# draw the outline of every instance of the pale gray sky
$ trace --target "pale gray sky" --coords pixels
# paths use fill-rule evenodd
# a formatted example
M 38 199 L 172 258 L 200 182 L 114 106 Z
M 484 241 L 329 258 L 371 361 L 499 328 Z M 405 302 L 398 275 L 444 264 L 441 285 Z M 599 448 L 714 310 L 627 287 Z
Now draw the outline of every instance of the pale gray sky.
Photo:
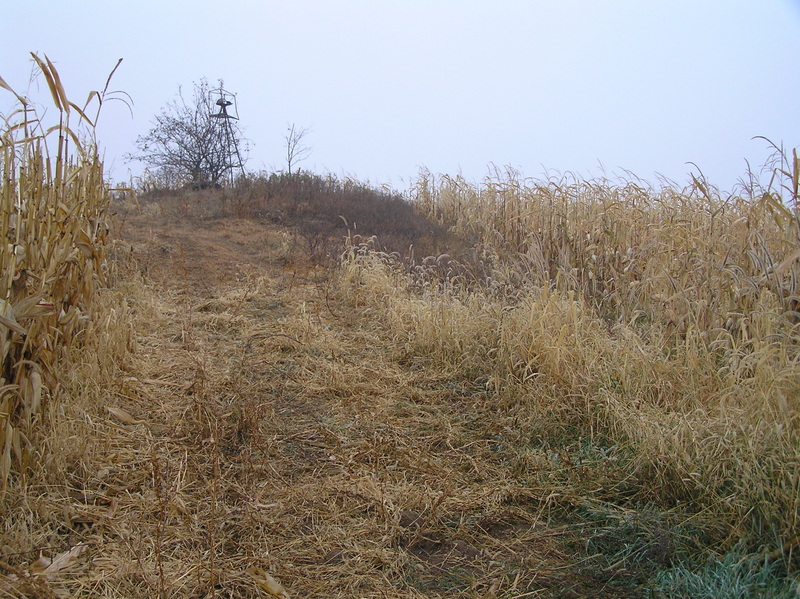
M 237 93 L 242 124 L 252 142 L 249 170 L 285 168 L 283 138 L 288 122 L 312 129 L 306 140 L 313 151 L 302 167 L 404 188 L 423 166 L 435 173 L 458 174 L 476 182 L 488 174 L 490 165 L 510 165 L 535 178 L 548 169 L 591 177 L 626 170 L 654 182 L 658 173 L 685 184 L 695 162 L 712 182 L 727 191 L 746 170 L 745 158 L 758 167 L 770 156 L 766 142 L 751 139 L 760 135 L 790 147 L 800 146 L 800 0 L 526 0 L 225 0 L 140 0 L 132 3 L 109 0 L 6 0 L 1 13 L 0 75 L 19 92 L 26 93 L 31 67 L 29 50 L 48 55 L 56 64 L 71 100 L 81 103 L 91 89 L 101 89 L 118 58 L 125 58 L 111 86 L 128 92 L 135 102 L 133 119 L 122 104 L 108 104 L 100 120 L 99 137 L 110 173 L 118 180 L 142 169 L 123 160 L 137 136 L 148 131 L 153 115 L 178 92 L 204 76 Z M 7 112 L 12 98 L 0 89 L 0 111 Z M 46 100 L 46 87 L 42 82 L 30 95 Z

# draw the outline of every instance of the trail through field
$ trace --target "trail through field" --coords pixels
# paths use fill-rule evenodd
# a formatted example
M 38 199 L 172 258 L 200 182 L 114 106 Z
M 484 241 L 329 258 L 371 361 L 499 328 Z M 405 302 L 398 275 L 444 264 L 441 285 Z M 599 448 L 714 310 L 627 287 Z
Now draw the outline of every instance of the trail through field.
M 92 575 L 107 596 L 222 597 L 606 597 L 639 596 L 617 585 L 632 574 L 621 569 L 599 572 L 582 566 L 583 528 L 560 520 L 546 489 L 519 483 L 519 462 L 509 459 L 505 446 L 514 436 L 482 382 L 432 367 L 395 342 L 391 333 L 334 293 L 332 272 L 306 263 L 291 233 L 268 223 L 230 218 L 172 217 L 144 207 L 123 216 L 117 252 L 143 273 L 146 290 L 130 301 L 136 317 L 136 353 L 119 393 L 110 403 L 108 416 L 116 430 L 97 450 L 108 455 L 108 471 L 84 486 L 77 512 L 104 548 L 94 562 Z

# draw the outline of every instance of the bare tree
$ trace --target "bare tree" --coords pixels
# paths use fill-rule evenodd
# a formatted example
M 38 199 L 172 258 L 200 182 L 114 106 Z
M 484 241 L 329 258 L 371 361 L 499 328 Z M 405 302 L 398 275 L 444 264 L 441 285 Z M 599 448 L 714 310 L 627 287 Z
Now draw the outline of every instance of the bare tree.
M 180 88 L 176 99 L 168 103 L 154 119 L 154 126 L 146 135 L 138 137 L 135 143 L 139 153 L 129 156 L 171 175 L 174 180 L 200 187 L 217 185 L 233 166 L 232 154 L 240 155 L 242 139 L 237 121 L 224 123 L 222 119 L 214 117 L 215 106 L 211 95 L 212 91 L 206 79 L 202 79 L 199 83 L 195 83 L 193 97 L 188 101 Z
M 287 127 L 287 133 L 284 139 L 286 150 L 287 170 L 290 175 L 294 165 L 306 159 L 311 154 L 311 148 L 305 145 L 303 141 L 309 132 L 309 128 L 297 128 L 294 122 Z

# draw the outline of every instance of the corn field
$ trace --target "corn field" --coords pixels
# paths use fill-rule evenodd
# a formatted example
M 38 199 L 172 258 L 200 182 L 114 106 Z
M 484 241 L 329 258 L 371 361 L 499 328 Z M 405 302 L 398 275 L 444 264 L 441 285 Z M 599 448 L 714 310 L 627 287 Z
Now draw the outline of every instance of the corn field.
M 50 126 L 41 121 L 33 105 L 0 79 L 0 87 L 16 96 L 19 106 L 4 120 L 0 134 L 1 179 L 0 184 L 0 225 L 2 232 L 0 291 L 0 449 L 0 498 L 5 495 L 10 476 L 25 476 L 38 460 L 41 424 L 48 411 L 48 404 L 59 398 L 59 385 L 54 366 L 65 361 L 78 343 L 91 313 L 94 295 L 103 281 L 109 192 L 103 178 L 103 167 L 93 140 L 93 121 L 85 114 L 90 103 L 102 104 L 102 95 L 93 91 L 83 108 L 70 101 L 51 61 L 32 55 L 49 89 L 59 122 Z
M 779 153 L 779 164 L 767 188 L 751 185 L 747 195 L 722 198 L 716 189 L 695 177 L 690 188 L 678 190 L 671 186 L 657 191 L 629 182 L 617 186 L 607 181 L 523 182 L 514 171 L 487 181 L 479 187 L 447 176 L 438 182 L 424 176 L 418 183 L 412 200 L 428 215 L 448 224 L 477 243 L 495 268 L 482 282 L 517 287 L 529 285 L 546 286 L 581 297 L 609 325 L 627 325 L 668 348 L 691 342 L 694 337 L 719 354 L 724 368 L 742 375 L 767 366 L 785 371 L 797 367 L 800 313 L 800 200 L 797 195 L 800 164 L 795 150 L 791 158 Z

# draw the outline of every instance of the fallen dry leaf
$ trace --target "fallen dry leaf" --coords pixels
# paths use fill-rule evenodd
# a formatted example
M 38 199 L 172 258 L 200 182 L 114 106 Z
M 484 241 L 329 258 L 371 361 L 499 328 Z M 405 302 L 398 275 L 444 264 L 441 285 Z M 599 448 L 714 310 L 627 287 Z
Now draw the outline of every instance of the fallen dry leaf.
M 284 599 L 289 599 L 289 595 L 280 583 L 276 580 L 268 573 L 259 568 L 253 567 L 246 571 L 253 579 L 256 584 L 263 590 L 272 595 Z
M 69 550 L 56 556 L 52 561 L 41 555 L 30 567 L 30 571 L 37 576 L 43 576 L 49 581 L 53 580 L 58 577 L 60 571 L 74 564 L 85 551 L 88 547 L 85 543 L 80 543 Z
M 106 410 L 119 421 L 125 424 L 136 424 L 140 422 L 132 417 L 129 413 L 119 408 L 106 406 Z

